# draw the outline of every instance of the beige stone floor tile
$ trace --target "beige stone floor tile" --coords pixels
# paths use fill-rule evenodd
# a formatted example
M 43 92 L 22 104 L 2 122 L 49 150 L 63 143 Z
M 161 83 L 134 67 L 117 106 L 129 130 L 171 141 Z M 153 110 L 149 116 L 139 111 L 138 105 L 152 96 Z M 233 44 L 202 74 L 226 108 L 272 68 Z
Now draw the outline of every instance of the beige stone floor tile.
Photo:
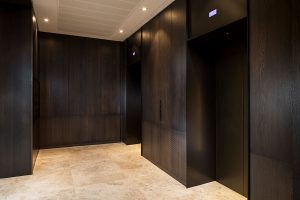
M 7 200 L 70 200 L 149 200 L 244 200 L 247 199 L 216 182 L 206 184 L 188 189 L 140 155 L 140 145 L 133 145 L 127 146 L 121 143 L 109 144 L 40 150 L 33 175 L 6 179 L 0 179 L 0 199 Z
M 33 174 L 36 176 L 41 176 L 46 175 L 52 172 L 56 172 L 63 171 L 69 168 L 70 166 L 70 162 L 67 160 L 58 160 L 60 161 L 47 160 L 43 159 L 38 161 L 37 162 L 35 166 Z M 52 164 L 49 164 L 50 163 Z

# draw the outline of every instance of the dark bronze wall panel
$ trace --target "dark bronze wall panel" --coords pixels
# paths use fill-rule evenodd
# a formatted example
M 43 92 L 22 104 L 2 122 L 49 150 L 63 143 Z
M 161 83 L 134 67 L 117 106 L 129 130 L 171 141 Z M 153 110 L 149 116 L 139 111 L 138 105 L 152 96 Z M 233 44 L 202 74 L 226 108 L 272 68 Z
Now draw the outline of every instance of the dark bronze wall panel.
M 141 151 L 142 155 L 150 160 L 152 160 L 152 146 L 151 144 L 152 126 L 151 122 L 143 121 L 142 124 L 142 146 Z
M 159 165 L 159 155 L 156 153 L 160 151 L 159 141 L 160 129 L 160 76 L 159 60 L 154 58 L 159 58 L 159 38 L 157 32 L 159 28 L 159 16 L 157 16 L 143 26 L 142 39 L 143 48 L 142 55 L 142 155 L 146 158 L 154 163 L 154 164 Z
M 160 165 L 160 153 L 161 149 L 160 144 L 160 125 L 152 122 L 144 121 L 143 120 L 142 127 L 142 155 L 146 158 L 151 161 L 155 164 L 158 165 Z
M 32 151 L 33 167 L 34 165 L 39 152 L 39 126 L 40 108 L 39 95 L 40 90 L 39 85 L 40 87 L 39 76 L 38 53 L 38 26 L 36 21 L 33 21 L 32 38 L 33 36 L 33 73 L 32 71 L 33 79 L 33 132 L 32 139 L 33 145 L 32 143 L 33 149 Z M 34 12 L 33 15 L 34 17 Z
M 187 156 L 186 158 L 187 153 L 186 142 L 186 132 L 177 131 L 171 130 L 174 131 L 172 135 L 172 140 L 171 140 L 173 145 L 172 149 L 175 149 L 173 150 L 172 159 L 172 169 L 173 173 L 179 178 L 177 178 L 182 184 L 187 185 L 187 163 Z
M 150 160 L 171 175 L 184 184 L 186 184 L 186 107 L 185 101 L 186 95 L 186 6 L 186 1 L 182 0 L 177 0 L 162 12 L 145 25 L 143 26 L 142 39 L 143 48 L 142 55 L 142 89 L 143 111 L 143 123 L 142 152 L 143 156 Z
M 120 70 L 121 94 L 120 108 L 121 110 L 121 140 L 124 141 L 125 141 L 127 132 L 126 121 L 126 82 L 127 58 L 127 46 L 126 42 L 121 42 L 120 51 L 120 66 L 121 64 Z
M 23 175 L 27 175 L 32 173 L 32 153 L 33 109 L 33 83 L 32 79 L 33 63 L 33 56 L 32 13 L 30 8 L 17 7 L 11 6 L 10 8 L 2 6 L 0 2 L 0 53 L 1 57 L 0 62 L 0 92 L 1 96 L 0 101 L 0 178 Z
M 293 110 L 293 116 L 295 117 L 293 125 L 293 181 L 293 196 L 294 200 L 300 199 L 300 113 L 300 102 L 299 104 L 300 96 L 300 41 L 300 16 L 299 12 L 300 8 L 300 2 L 296 0 L 292 0 L 293 13 L 293 17 L 292 21 L 293 25 L 292 40 L 294 45 L 293 48 L 293 64 L 296 69 L 293 74 L 293 79 L 295 82 L 294 86 L 293 105 L 294 109 Z
M 186 183 L 186 145 L 185 140 L 186 142 L 185 136 L 186 138 L 185 132 L 176 131 L 176 130 L 161 126 L 159 130 L 160 135 L 158 143 L 159 141 L 160 143 L 159 150 L 158 155 L 159 153 L 159 161 L 158 166 L 162 169 L 166 171 L 173 177 L 183 184 L 185 185 Z
M 299 199 L 299 184 L 296 183 L 299 178 L 299 144 L 300 122 L 299 117 L 300 109 L 299 90 L 300 64 L 299 60 L 300 54 L 300 44 L 299 37 L 300 25 L 299 12 L 300 2 L 292 0 L 279 0 L 271 1 L 250 1 L 250 108 L 250 141 L 251 155 L 250 198 L 257 200 L 286 200 Z
M 40 100 L 41 118 L 40 129 L 42 134 L 40 136 L 40 144 L 42 148 L 88 144 L 101 143 L 116 141 L 120 141 L 120 104 L 121 100 L 120 69 L 120 43 L 116 42 L 69 36 L 44 33 L 40 33 L 40 79 L 41 83 L 40 92 Z
M 161 84 L 160 86 L 161 80 L 161 69 L 159 66 L 159 59 L 160 55 L 159 46 L 159 36 L 158 32 L 159 28 L 159 16 L 156 16 L 155 18 L 143 26 L 143 44 L 142 67 L 142 90 L 143 112 L 143 120 L 152 122 L 158 124 L 160 123 L 160 93 Z
M 275 159 L 270 159 L 264 156 L 260 156 L 256 154 L 251 154 L 250 178 L 251 182 L 250 191 L 250 198 L 254 200 L 261 200 L 265 199 L 269 200 L 273 199 L 276 200 L 284 200 L 282 199 L 290 200 L 294 199 L 295 200 L 299 200 L 293 197 L 293 190 L 292 185 L 293 173 L 292 166 L 284 162 L 273 160 Z
M 162 110 L 162 123 L 169 128 L 177 131 L 184 132 L 186 131 L 186 59 L 186 10 L 186 2 L 181 0 L 171 5 L 169 10 L 164 11 L 161 15 L 161 26 L 164 30 L 161 35 L 160 42 L 161 66 L 163 71 L 162 84 L 164 87 L 162 91 L 162 108 L 166 110 Z
M 40 51 L 39 57 L 40 73 L 41 88 L 40 89 L 40 100 L 41 118 L 52 118 L 61 116 L 66 116 L 68 112 L 68 67 L 69 67 L 67 55 L 64 53 L 69 51 L 63 40 L 56 39 L 55 35 L 51 35 L 40 33 L 40 39 L 39 43 Z

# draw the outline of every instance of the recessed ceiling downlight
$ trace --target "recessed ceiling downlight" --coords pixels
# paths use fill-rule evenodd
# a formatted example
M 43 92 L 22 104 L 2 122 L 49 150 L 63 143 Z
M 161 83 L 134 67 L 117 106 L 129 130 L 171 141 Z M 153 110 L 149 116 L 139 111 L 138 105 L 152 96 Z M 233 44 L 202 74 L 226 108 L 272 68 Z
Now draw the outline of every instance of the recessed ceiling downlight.
M 142 7 L 142 11 L 145 12 L 147 11 L 147 7 Z
M 122 34 L 124 31 L 121 29 L 118 31 Z
M 48 18 L 44 18 L 44 22 L 47 23 L 49 22 L 49 19 Z

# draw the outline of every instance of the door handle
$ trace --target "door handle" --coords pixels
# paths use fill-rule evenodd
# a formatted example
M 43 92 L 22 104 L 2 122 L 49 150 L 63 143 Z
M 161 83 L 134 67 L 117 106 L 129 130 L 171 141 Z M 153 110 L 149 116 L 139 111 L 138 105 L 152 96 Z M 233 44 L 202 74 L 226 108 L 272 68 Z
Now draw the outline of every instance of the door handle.
M 162 100 L 160 100 L 160 112 L 159 110 L 160 114 L 160 121 L 162 121 Z

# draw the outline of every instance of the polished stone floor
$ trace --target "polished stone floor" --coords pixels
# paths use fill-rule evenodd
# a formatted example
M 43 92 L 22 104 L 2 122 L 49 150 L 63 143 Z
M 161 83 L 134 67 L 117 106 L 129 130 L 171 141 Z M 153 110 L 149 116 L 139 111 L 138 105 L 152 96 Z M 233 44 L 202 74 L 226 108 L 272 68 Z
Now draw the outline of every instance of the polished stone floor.
M 121 144 L 111 144 L 77 147 L 43 150 L 40 151 L 36 164 L 33 175 L 6 179 L 0 179 L 0 199 L 15 200 L 69 200 L 91 200 L 95 199 L 104 200 L 192 200 L 246 200 L 242 196 L 215 182 L 187 189 L 182 185 L 164 172 L 148 161 L 140 156 L 140 145 L 128 146 Z

